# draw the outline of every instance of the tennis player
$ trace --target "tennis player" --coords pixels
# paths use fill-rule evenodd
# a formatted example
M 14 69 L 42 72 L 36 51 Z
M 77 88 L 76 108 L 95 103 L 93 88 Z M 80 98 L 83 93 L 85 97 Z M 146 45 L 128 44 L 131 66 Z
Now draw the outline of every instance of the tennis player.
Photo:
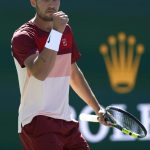
M 21 96 L 21 100 L 19 110 L 18 127 L 18 131 L 25 150 L 90 150 L 89 146 L 79 130 L 79 122 L 71 120 L 70 115 L 69 98 L 68 100 L 69 89 L 69 85 L 88 105 L 92 107 L 96 114 L 100 116 L 100 124 L 109 125 L 105 122 L 102 111 L 100 113 L 101 107 L 89 86 L 83 74 L 75 62 L 81 57 L 79 51 L 75 42 L 71 28 L 68 24 L 69 19 L 68 15 L 61 11 L 59 12 L 60 0 L 30 0 L 32 6 L 35 8 L 36 12 L 35 17 L 23 25 L 14 32 L 12 39 L 12 51 L 18 75 Z

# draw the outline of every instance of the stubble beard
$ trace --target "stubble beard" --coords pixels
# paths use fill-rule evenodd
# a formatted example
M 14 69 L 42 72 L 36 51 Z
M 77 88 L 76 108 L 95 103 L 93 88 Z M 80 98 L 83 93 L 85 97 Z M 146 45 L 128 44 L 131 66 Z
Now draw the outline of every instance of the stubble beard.
M 47 16 L 41 15 L 41 14 L 37 12 L 38 17 L 42 20 L 48 22 L 52 22 L 53 21 L 53 17 L 51 16 Z

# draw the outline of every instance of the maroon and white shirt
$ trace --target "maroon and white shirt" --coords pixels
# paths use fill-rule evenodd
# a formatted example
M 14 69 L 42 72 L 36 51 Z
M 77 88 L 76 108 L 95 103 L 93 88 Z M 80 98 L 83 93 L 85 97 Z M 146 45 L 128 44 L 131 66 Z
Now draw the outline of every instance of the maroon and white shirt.
M 55 118 L 64 120 L 69 121 L 71 120 L 70 116 L 69 95 L 69 83 L 71 68 L 71 64 L 75 63 L 79 58 L 80 54 L 74 40 L 73 34 L 71 29 L 69 25 L 67 25 L 62 37 L 59 49 L 55 63 L 53 68 L 45 80 L 41 81 L 32 76 L 25 66 L 24 63 L 25 59 L 31 55 L 36 53 L 38 50 L 39 54 L 43 49 L 47 40 L 49 33 L 42 30 L 30 21 L 29 21 L 16 30 L 12 38 L 12 52 L 14 59 L 18 75 L 19 84 L 21 96 L 21 100 L 19 109 L 18 126 L 18 132 L 21 132 L 21 125 L 23 126 L 31 122 L 33 118 L 37 115 L 43 115 Z

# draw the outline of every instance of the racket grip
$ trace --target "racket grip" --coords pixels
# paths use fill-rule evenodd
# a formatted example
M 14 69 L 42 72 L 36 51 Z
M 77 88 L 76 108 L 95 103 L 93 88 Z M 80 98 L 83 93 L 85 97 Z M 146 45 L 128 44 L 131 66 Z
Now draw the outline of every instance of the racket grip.
M 116 124 L 116 122 L 112 115 L 108 112 L 106 112 L 105 115 L 105 120 L 111 122 L 112 124 Z

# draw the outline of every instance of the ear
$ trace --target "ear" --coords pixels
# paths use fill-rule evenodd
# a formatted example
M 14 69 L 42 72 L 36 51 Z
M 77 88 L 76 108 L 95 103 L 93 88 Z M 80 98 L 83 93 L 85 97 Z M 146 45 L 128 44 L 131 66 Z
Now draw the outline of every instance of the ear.
M 30 2 L 33 8 L 34 7 L 36 6 L 36 0 L 30 0 Z

